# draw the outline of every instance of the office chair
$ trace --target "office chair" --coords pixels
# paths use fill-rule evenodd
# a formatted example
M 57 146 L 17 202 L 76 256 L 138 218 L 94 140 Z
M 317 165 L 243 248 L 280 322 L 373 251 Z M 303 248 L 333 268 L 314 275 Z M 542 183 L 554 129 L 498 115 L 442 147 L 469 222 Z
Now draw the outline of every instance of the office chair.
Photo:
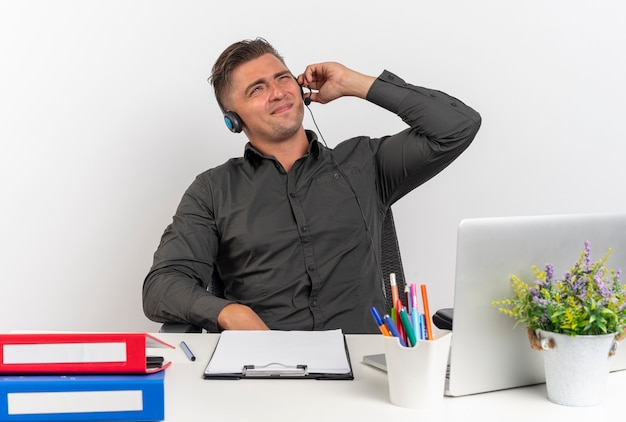
M 391 288 L 389 274 L 395 273 L 396 277 L 396 283 L 404 306 L 407 306 L 404 295 L 404 290 L 406 283 L 393 216 L 391 208 L 388 209 L 383 225 L 381 240 L 382 257 L 381 264 L 386 296 L 386 311 L 388 314 L 393 306 L 391 298 Z M 163 333 L 199 333 L 203 331 L 201 328 L 189 324 L 181 323 L 163 323 L 159 331 Z M 223 290 L 222 283 L 217 274 L 214 272 L 208 291 L 217 296 L 223 296 Z

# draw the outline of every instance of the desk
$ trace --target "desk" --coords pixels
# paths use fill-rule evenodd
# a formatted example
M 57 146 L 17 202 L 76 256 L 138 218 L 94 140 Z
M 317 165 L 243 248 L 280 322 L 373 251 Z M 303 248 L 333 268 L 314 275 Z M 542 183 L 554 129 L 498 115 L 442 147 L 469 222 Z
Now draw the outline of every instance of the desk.
M 219 334 L 190 334 L 158 333 L 156 337 L 177 346 L 177 350 L 153 349 L 151 353 L 159 352 L 173 362 L 165 377 L 165 413 L 167 422 L 282 421 L 346 421 L 350 422 L 373 421 L 465 421 L 477 416 L 481 420 L 505 422 L 514 421 L 530 422 L 534 420 L 577 421 L 612 420 L 622 413 L 626 383 L 626 371 L 610 373 L 606 402 L 599 406 L 578 408 L 558 405 L 547 400 L 545 384 L 462 397 L 446 397 L 439 408 L 426 410 L 405 409 L 392 405 L 389 400 L 386 373 L 361 363 L 362 355 L 383 352 L 382 335 L 346 335 L 355 380 L 351 381 L 277 380 L 203 380 L 202 375 L 219 337 Z M 179 346 L 181 340 L 185 341 L 197 357 L 196 361 L 190 361 Z

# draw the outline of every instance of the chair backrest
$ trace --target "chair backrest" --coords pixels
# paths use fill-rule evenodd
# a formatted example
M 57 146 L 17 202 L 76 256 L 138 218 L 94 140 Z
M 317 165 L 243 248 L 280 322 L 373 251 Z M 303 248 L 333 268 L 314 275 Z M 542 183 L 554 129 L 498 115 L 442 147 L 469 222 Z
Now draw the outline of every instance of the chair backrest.
M 381 245 L 382 255 L 381 264 L 386 296 L 386 311 L 388 314 L 393 306 L 390 281 L 389 275 L 393 272 L 396 276 L 396 282 L 400 296 L 404 306 L 407 306 L 404 295 L 404 290 L 406 283 L 395 226 L 392 210 L 390 207 L 384 221 L 381 238 Z M 188 324 L 168 323 L 164 323 L 159 332 L 199 332 L 202 331 Z M 223 284 L 216 271 L 207 290 L 218 297 L 223 297 Z
M 393 272 L 396 276 L 396 282 L 402 303 L 408 307 L 404 293 L 406 282 L 395 226 L 392 210 L 389 207 L 383 226 L 381 240 L 381 251 L 382 255 L 381 264 L 384 281 L 386 296 L 386 309 L 388 313 L 394 305 L 392 302 L 390 279 L 389 275 Z

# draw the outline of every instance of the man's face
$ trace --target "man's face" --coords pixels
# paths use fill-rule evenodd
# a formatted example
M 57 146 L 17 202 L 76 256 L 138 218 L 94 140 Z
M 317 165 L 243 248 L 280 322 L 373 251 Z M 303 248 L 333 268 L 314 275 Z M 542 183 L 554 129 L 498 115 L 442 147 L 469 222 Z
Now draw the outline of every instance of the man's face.
M 232 87 L 226 99 L 225 104 L 227 110 L 236 112 L 243 122 L 243 130 L 251 142 L 277 143 L 292 137 L 301 129 L 304 111 L 301 89 L 290 72 L 282 62 L 272 54 L 267 54 L 241 65 L 234 70 L 232 76 Z

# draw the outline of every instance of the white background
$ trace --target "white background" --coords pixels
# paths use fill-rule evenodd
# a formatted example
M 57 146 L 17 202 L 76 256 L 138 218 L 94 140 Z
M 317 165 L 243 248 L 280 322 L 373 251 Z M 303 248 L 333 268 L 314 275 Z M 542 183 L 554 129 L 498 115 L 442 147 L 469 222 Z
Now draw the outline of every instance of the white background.
M 296 75 L 312 62 L 336 60 L 365 73 L 376 75 L 386 68 L 414 84 L 445 91 L 477 109 L 484 123 L 474 143 L 453 165 L 394 206 L 407 280 L 428 284 L 432 310 L 452 305 L 456 234 L 460 219 L 472 217 L 624 211 L 625 149 L 626 5 L 619 1 L 525 0 L 357 1 L 179 1 L 150 0 L 62 1 L 0 0 L 0 283 L 0 331 L 20 329 L 97 330 L 157 330 L 159 325 L 144 318 L 141 303 L 141 287 L 163 230 L 170 221 L 182 194 L 197 174 L 242 153 L 246 138 L 226 131 L 207 78 L 218 54 L 232 42 L 261 35 L 275 45 Z M 383 136 L 405 128 L 399 118 L 367 102 L 344 98 L 330 104 L 310 106 L 329 147 L 355 135 Z M 304 126 L 314 128 L 307 113 Z

